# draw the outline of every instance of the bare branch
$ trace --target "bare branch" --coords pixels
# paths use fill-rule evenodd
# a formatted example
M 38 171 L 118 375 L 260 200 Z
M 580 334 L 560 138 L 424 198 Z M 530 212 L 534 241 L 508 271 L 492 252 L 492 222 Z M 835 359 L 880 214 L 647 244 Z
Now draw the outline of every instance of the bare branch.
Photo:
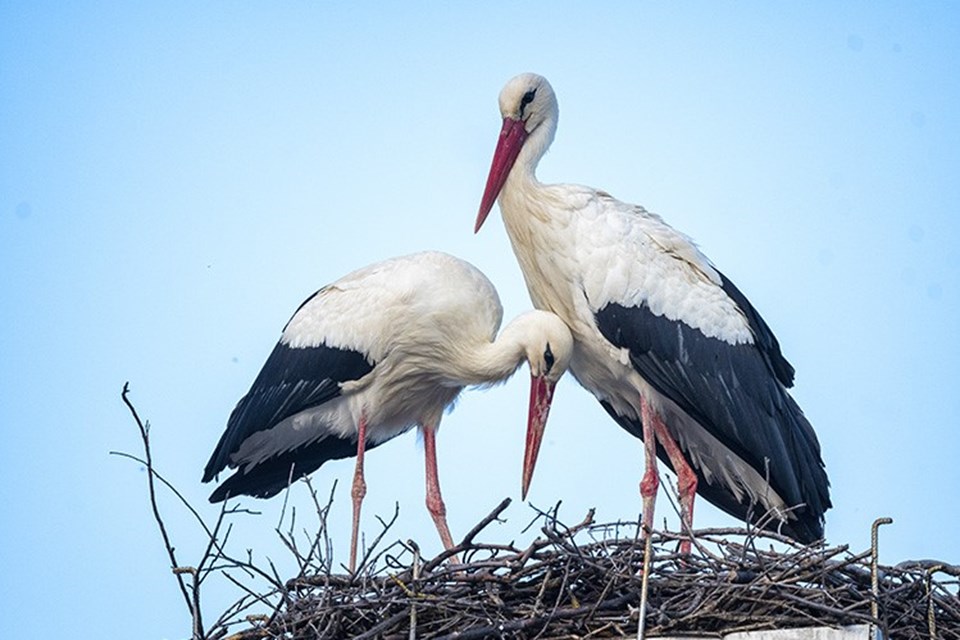
M 180 566 L 177 560 L 175 552 L 158 506 L 155 484 L 155 478 L 159 478 L 154 469 L 150 445 L 149 424 L 142 421 L 129 397 L 129 382 L 125 382 L 122 390 L 121 397 L 138 427 L 144 452 L 144 460 L 140 461 L 147 469 L 149 499 L 154 518 L 160 531 L 171 565 L 171 569 L 175 569 Z M 182 574 L 175 573 L 178 585 L 194 624 L 194 640 L 202 640 L 202 622 L 199 607 L 195 606 L 194 602 L 199 602 L 199 595 L 195 593 L 192 599 L 188 587 Z M 174 489 L 169 483 L 161 479 L 167 487 Z

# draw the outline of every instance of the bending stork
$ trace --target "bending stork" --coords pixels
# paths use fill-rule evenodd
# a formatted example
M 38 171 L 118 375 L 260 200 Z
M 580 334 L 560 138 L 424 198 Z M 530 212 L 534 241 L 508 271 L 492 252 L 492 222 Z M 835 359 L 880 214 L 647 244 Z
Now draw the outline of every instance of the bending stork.
M 268 499 L 329 460 L 357 455 L 352 491 L 353 513 L 349 570 L 355 570 L 360 508 L 366 489 L 363 474 L 364 452 L 418 425 L 423 435 L 426 465 L 426 503 L 445 548 L 453 547 L 437 476 L 435 434 L 443 413 L 466 386 L 491 384 L 508 379 L 525 360 L 529 364 L 532 380 L 526 440 L 540 442 L 555 385 L 567 367 L 572 349 L 571 333 L 555 314 L 532 310 L 517 317 L 497 336 L 503 313 L 496 289 L 481 272 L 468 263 L 444 253 L 425 252 L 378 262 L 350 274 L 314 293 L 294 314 L 248 393 L 239 401 L 204 471 L 203 482 L 210 481 L 227 467 L 237 470 L 209 496 L 212 503 L 242 494 Z M 525 461 L 524 477 L 533 472 L 533 460 Z

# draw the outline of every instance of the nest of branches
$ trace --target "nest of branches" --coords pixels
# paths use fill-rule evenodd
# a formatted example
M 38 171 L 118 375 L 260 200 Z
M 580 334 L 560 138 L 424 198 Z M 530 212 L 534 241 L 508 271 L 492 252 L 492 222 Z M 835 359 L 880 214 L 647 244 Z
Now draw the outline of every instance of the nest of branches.
M 558 522 L 554 512 L 541 514 L 541 536 L 526 548 L 475 542 L 476 534 L 507 507 L 506 499 L 453 549 L 425 561 L 413 542 L 396 543 L 368 561 L 358 576 L 307 571 L 283 584 L 274 613 L 251 620 L 251 627 L 233 636 L 236 640 L 259 638 L 307 639 L 334 638 L 594 638 L 637 637 L 640 610 L 645 609 L 645 634 L 717 636 L 738 631 L 783 629 L 789 627 L 875 625 L 891 638 L 960 639 L 960 568 L 939 563 L 920 562 L 871 570 L 871 551 L 853 555 L 846 547 L 798 546 L 777 534 L 739 529 L 697 530 L 693 554 L 681 556 L 676 552 L 679 535 L 657 531 L 652 538 L 646 600 L 642 606 L 644 541 L 636 535 L 637 524 L 595 524 L 591 514 L 571 528 Z M 876 575 L 876 598 L 871 582 Z
M 149 423 L 140 420 L 124 386 L 122 395 L 139 427 L 145 458 L 121 454 L 147 466 L 150 503 L 193 624 L 193 640 L 252 639 L 427 638 L 456 639 L 505 638 L 613 638 L 672 635 L 715 637 L 732 633 L 797 627 L 871 625 L 893 640 L 931 639 L 960 640 L 960 567 L 929 560 L 882 567 L 876 564 L 876 528 L 888 518 L 874 523 L 873 549 L 854 554 L 846 547 L 804 546 L 769 531 L 739 528 L 696 530 L 691 555 L 676 552 L 682 534 L 660 531 L 642 538 L 637 522 L 595 524 L 592 510 L 578 525 L 566 526 L 558 518 L 559 505 L 550 511 L 539 511 L 530 526 L 540 525 L 540 535 L 527 547 L 476 541 L 482 531 L 499 518 L 511 501 L 506 499 L 478 523 L 455 548 L 425 560 L 414 541 L 386 543 L 397 512 L 369 545 L 356 573 L 347 576 L 335 565 L 326 523 L 334 491 L 324 506 L 310 486 L 318 519 L 315 525 L 297 525 L 291 512 L 287 528 L 276 533 L 299 567 L 296 577 L 283 580 L 272 562 L 258 564 L 250 551 L 239 558 L 228 553 L 229 518 L 247 511 L 225 508 L 211 528 L 152 464 Z M 209 539 L 198 564 L 184 568 L 178 560 L 155 498 L 159 483 L 172 491 L 196 518 Z M 208 628 L 201 619 L 200 586 L 217 575 L 237 586 L 243 595 Z M 257 589 L 236 578 L 239 574 L 258 582 Z

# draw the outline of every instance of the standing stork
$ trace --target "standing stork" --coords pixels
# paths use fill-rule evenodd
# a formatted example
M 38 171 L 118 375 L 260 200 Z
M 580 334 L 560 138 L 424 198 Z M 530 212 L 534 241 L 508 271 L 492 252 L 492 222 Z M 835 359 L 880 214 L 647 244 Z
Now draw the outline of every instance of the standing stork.
M 319 290 L 302 304 L 284 328 L 279 341 L 248 392 L 236 406 L 203 474 L 206 483 L 227 467 L 237 470 L 209 496 L 213 503 L 241 494 L 267 499 L 330 460 L 357 455 L 352 492 L 353 510 L 349 571 L 355 571 L 360 509 L 366 490 L 363 474 L 364 452 L 418 425 L 423 435 L 426 467 L 426 504 L 446 549 L 453 547 L 437 476 L 435 434 L 443 413 L 466 386 L 491 384 L 508 379 L 525 360 L 532 374 L 527 439 L 528 447 L 535 455 L 546 422 L 555 385 L 568 366 L 573 340 L 565 324 L 552 313 L 534 310 L 518 316 L 497 336 L 503 310 L 494 286 L 477 268 L 462 260 L 440 252 L 424 252 L 379 262 L 354 272 Z M 523 473 L 532 472 L 534 463 L 525 461 Z
M 677 473 L 683 526 L 691 530 L 695 492 L 738 519 L 780 530 L 803 544 L 823 538 L 823 514 L 830 506 L 827 477 L 814 430 L 786 389 L 792 385 L 794 373 L 771 330 L 740 290 L 710 263 L 691 240 L 642 207 L 618 201 L 605 192 L 582 186 L 539 183 L 534 170 L 555 136 L 559 109 L 552 86 L 540 75 L 522 74 L 508 81 L 498 98 L 503 123 L 475 226 L 478 232 L 498 196 L 503 220 L 535 307 L 556 313 L 567 323 L 575 339 L 571 373 L 622 427 L 645 442 L 645 471 L 640 486 L 645 531 L 651 531 L 658 483 L 656 455 Z M 689 553 L 690 541 L 685 539 L 680 550 Z

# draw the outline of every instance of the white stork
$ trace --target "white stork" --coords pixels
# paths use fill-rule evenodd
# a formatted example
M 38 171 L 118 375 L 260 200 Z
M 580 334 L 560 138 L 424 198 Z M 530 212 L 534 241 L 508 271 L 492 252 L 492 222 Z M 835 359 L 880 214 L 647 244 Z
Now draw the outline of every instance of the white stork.
M 498 196 L 503 220 L 535 307 L 556 313 L 567 323 L 575 338 L 571 372 L 625 430 L 645 441 L 646 469 L 640 485 L 645 531 L 651 531 L 657 486 L 656 454 L 677 473 L 683 525 L 691 529 L 695 492 L 733 516 L 777 530 L 808 544 L 823 537 L 823 514 L 830 506 L 827 477 L 814 430 L 786 389 L 792 385 L 794 370 L 782 355 L 774 334 L 739 289 L 710 263 L 691 240 L 642 207 L 618 201 L 605 192 L 582 186 L 539 183 L 534 170 L 555 136 L 559 109 L 552 86 L 540 75 L 523 74 L 509 80 L 498 97 L 503 123 L 475 227 L 478 232 Z M 690 542 L 685 539 L 680 550 L 689 552 Z
M 210 481 L 228 466 L 237 470 L 210 495 L 211 503 L 242 494 L 263 498 L 271 497 L 327 461 L 357 455 L 352 491 L 353 507 L 350 571 L 355 569 L 360 508 L 366 489 L 363 474 L 364 452 L 418 425 L 423 435 L 426 466 L 426 504 L 446 548 L 453 547 L 437 476 L 435 434 L 443 413 L 467 385 L 487 385 L 506 380 L 526 360 L 532 373 L 527 442 L 539 442 L 546 422 L 555 384 L 567 368 L 572 350 L 572 336 L 563 322 L 551 312 L 531 311 L 517 317 L 497 336 L 503 310 L 493 284 L 473 265 L 442 252 L 424 252 L 375 263 L 354 272 L 319 290 L 302 304 L 284 328 L 279 341 L 248 392 L 237 404 L 204 472 L 203 482 Z M 525 460 L 524 473 L 532 473 L 534 460 Z

